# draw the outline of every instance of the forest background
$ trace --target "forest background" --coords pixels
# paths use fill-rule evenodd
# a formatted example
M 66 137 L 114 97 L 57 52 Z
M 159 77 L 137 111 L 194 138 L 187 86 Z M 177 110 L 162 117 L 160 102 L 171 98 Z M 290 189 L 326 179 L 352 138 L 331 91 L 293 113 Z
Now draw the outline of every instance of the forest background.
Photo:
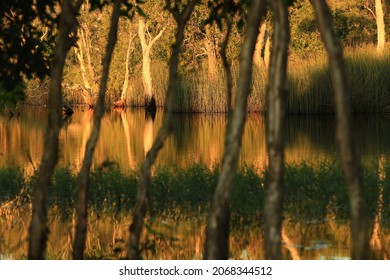
M 120 18 L 118 28 L 118 40 L 113 54 L 107 87 L 106 104 L 111 106 L 115 101 L 127 106 L 143 106 L 146 97 L 153 95 L 158 106 L 163 106 L 168 82 L 168 60 L 171 54 L 171 46 L 174 39 L 175 23 L 173 17 L 164 8 L 164 0 L 147 1 L 142 4 L 142 14 L 132 18 Z M 375 6 L 375 1 L 360 0 L 335 1 L 328 1 L 334 20 L 335 30 L 341 40 L 345 50 L 347 71 L 352 94 L 352 107 L 354 112 L 385 112 L 390 104 L 388 71 L 390 64 L 388 45 L 383 45 L 380 56 L 377 51 L 378 33 Z M 185 37 L 183 41 L 179 67 L 180 77 L 174 107 L 174 112 L 226 112 L 226 77 L 221 56 L 226 27 L 223 21 L 212 25 L 206 24 L 212 7 L 204 3 L 197 6 L 186 27 Z M 296 0 L 289 8 L 291 39 L 289 51 L 289 93 L 287 97 L 287 111 L 291 113 L 329 113 L 334 111 L 326 56 L 317 27 L 314 13 L 309 0 Z M 98 97 L 98 82 L 100 78 L 107 35 L 109 30 L 111 10 L 108 6 L 91 11 L 88 1 L 80 9 L 78 37 L 75 47 L 69 52 L 64 70 L 63 95 L 65 104 L 72 106 L 87 104 L 92 107 Z M 254 56 L 255 67 L 251 87 L 252 91 L 248 101 L 248 111 L 266 112 L 265 96 L 271 48 L 272 17 L 269 12 L 261 26 Z M 39 74 L 24 78 L 26 95 L 12 96 L 29 104 L 46 105 L 49 89 L 49 79 L 39 79 Z M 232 30 L 226 52 L 232 67 L 234 89 L 238 71 L 238 61 L 245 28 L 245 18 L 237 15 L 233 20 Z M 56 31 L 36 19 L 36 35 L 45 49 L 46 55 L 50 57 L 54 42 L 53 37 Z M 383 2 L 385 31 L 389 29 L 390 17 L 386 16 L 386 1 Z M 385 43 L 389 41 L 389 32 L 383 34 Z
M 351 112 L 375 112 L 388 110 L 388 81 L 389 58 L 386 43 L 382 1 L 362 2 L 337 1 L 329 1 L 333 6 L 330 13 L 326 1 L 318 0 L 311 1 L 329 60 L 330 71 L 327 70 L 326 57 L 320 46 L 313 13 L 305 1 L 250 1 L 250 9 L 233 1 L 223 1 L 222 7 L 239 7 L 238 18 L 227 18 L 226 23 L 232 37 L 229 45 L 223 44 L 223 21 L 212 12 L 218 10 L 218 1 L 208 1 L 206 6 L 202 1 L 166 1 L 165 7 L 176 23 L 175 36 L 169 35 L 173 25 L 157 1 L 137 1 L 132 3 L 115 0 L 112 15 L 104 8 L 106 1 L 94 3 L 96 10 L 81 1 L 62 0 L 58 33 L 56 27 L 56 6 L 50 5 L 45 1 L 28 3 L 20 10 L 23 14 L 19 15 L 15 9 L 2 9 L 3 32 L 0 37 L 2 45 L 1 92 L 1 105 L 13 107 L 16 102 L 24 101 L 31 104 L 48 104 L 48 124 L 45 139 L 45 148 L 33 191 L 31 226 L 29 230 L 29 259 L 45 259 L 47 234 L 47 199 L 50 182 L 58 157 L 58 137 L 61 126 L 62 101 L 70 105 L 85 104 L 94 109 L 94 125 L 86 146 L 84 159 L 78 178 L 77 224 L 73 247 L 73 259 L 82 259 L 85 247 L 88 188 L 93 153 L 98 138 L 105 102 L 117 106 L 146 106 L 147 111 L 153 111 L 152 103 L 165 104 L 163 123 L 142 165 L 136 198 L 136 205 L 130 231 L 128 259 L 140 258 L 139 243 L 146 213 L 151 169 L 164 142 L 173 130 L 172 112 L 229 112 L 229 118 L 226 132 L 224 158 L 212 202 L 206 230 L 205 259 L 227 259 L 229 252 L 229 204 L 245 120 L 245 111 L 267 112 L 267 130 L 268 171 L 265 202 L 265 258 L 279 259 L 281 252 L 280 232 L 283 216 L 284 126 L 285 113 L 336 112 L 336 131 L 342 165 L 349 191 L 352 241 L 351 256 L 354 260 L 368 258 L 368 239 L 361 171 L 352 133 Z M 45 63 L 50 57 L 55 34 L 58 39 L 53 53 L 49 96 L 46 100 L 48 86 L 33 77 L 44 77 L 49 67 Z M 233 78 L 221 70 L 221 57 L 232 64 Z M 119 22 L 123 4 L 131 21 Z M 338 38 L 342 39 L 347 53 L 345 67 L 341 45 Z M 23 95 L 23 77 L 20 73 L 26 74 L 27 94 Z M 24 25 L 24 16 L 32 16 L 33 24 Z M 267 3 L 272 9 L 273 21 L 266 12 Z M 291 25 L 291 49 L 288 56 L 289 37 L 289 25 Z M 377 30 L 370 27 L 374 14 Z M 333 85 L 335 109 L 333 105 L 330 79 Z M 232 109 L 232 91 L 237 95 Z M 205 25 L 207 21 L 215 22 L 217 26 Z M 240 66 L 236 65 L 240 46 Z M 108 37 L 107 44 L 103 47 L 103 37 Z M 138 34 L 140 44 L 133 44 Z M 5 6 L 12 6 L 14 2 L 5 2 Z M 287 79 L 289 91 L 285 96 Z M 28 4 L 37 9 L 28 10 Z M 118 47 L 114 49 L 118 34 Z M 250 91 L 249 104 L 245 104 Z M 51 11 L 43 9 L 47 4 Z M 50 28 L 38 22 L 49 24 Z M 12 75 L 15 68 L 18 75 Z M 15 45 L 7 43 L 16 41 Z

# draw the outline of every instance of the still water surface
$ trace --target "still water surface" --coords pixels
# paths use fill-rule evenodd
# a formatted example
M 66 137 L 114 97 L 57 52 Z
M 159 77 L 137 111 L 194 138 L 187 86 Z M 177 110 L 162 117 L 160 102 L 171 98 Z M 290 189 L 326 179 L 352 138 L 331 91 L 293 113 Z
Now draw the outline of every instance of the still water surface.
M 95 165 L 99 165 L 105 160 L 117 161 L 122 169 L 133 169 L 139 167 L 156 134 L 162 122 L 162 112 L 157 112 L 154 122 L 150 119 L 146 119 L 143 110 L 129 110 L 125 111 L 110 111 L 105 114 L 102 123 L 102 130 L 95 154 L 94 161 Z M 157 165 L 172 164 L 184 166 L 201 161 L 210 166 L 220 162 L 222 157 L 226 120 L 226 115 L 222 114 L 216 115 L 175 115 L 174 120 L 175 130 L 160 153 L 157 161 Z M 39 163 L 43 148 L 43 140 L 46 123 L 46 111 L 38 107 L 29 107 L 24 109 L 19 117 L 14 117 L 10 120 L 4 115 L 0 116 L 0 166 L 20 166 L 30 173 Z M 333 116 L 296 116 L 292 115 L 287 117 L 286 134 L 286 163 L 294 163 L 305 161 L 311 162 L 324 160 L 331 161 L 337 159 L 338 155 L 335 139 L 335 125 Z M 354 117 L 354 131 L 359 153 L 364 161 L 380 157 L 389 158 L 390 154 L 390 120 L 378 115 L 360 115 Z M 85 148 L 92 126 L 92 111 L 77 109 L 74 115 L 66 120 L 60 135 L 60 155 L 59 164 L 68 166 L 77 170 L 81 165 Z M 240 163 L 254 166 L 262 170 L 266 165 L 265 121 L 262 115 L 248 115 L 243 138 Z
M 162 112 L 158 111 L 154 121 L 146 118 L 143 110 L 112 111 L 103 115 L 101 135 L 94 155 L 94 166 L 98 166 L 105 160 L 116 161 L 123 170 L 139 168 L 162 122 Z M 160 153 L 156 165 L 177 165 L 183 167 L 202 162 L 211 167 L 221 162 L 226 122 L 226 115 L 176 115 L 174 119 L 175 130 Z M 283 229 L 283 257 L 287 259 L 298 259 L 343 258 L 349 256 L 349 220 L 336 220 L 330 216 L 323 220 L 317 221 L 301 219 L 289 219 L 286 213 Z M 0 116 L 0 167 L 14 166 L 23 168 L 26 174 L 31 175 L 38 166 L 43 149 L 43 141 L 47 111 L 38 107 L 27 107 L 22 109 L 19 117 Z M 333 116 L 294 116 L 288 116 L 286 128 L 286 163 L 337 161 L 338 155 L 334 132 L 335 124 Z M 168 217 L 163 218 L 155 224 L 155 229 L 175 238 L 176 242 L 160 240 L 155 253 L 145 253 L 145 258 L 176 259 L 201 258 L 204 240 L 205 214 L 192 213 L 191 217 L 183 217 L 179 220 Z M 354 130 L 359 152 L 364 162 L 379 160 L 388 161 L 390 153 L 390 120 L 378 115 L 354 116 Z M 123 257 L 124 248 L 131 215 L 102 218 L 91 212 L 87 249 L 94 257 L 98 257 L 100 251 L 112 251 L 112 258 Z M 81 167 L 85 146 L 92 128 L 92 111 L 77 109 L 74 115 L 66 120 L 60 134 L 60 165 L 68 166 L 76 172 Z M 22 258 L 27 250 L 28 223 L 30 210 L 6 208 L 0 205 L 2 210 L 0 214 L 0 253 L 16 258 Z M 252 165 L 261 171 L 267 166 L 265 137 L 265 121 L 262 115 L 248 115 L 242 145 L 240 164 Z M 71 254 L 71 243 L 74 233 L 74 219 L 62 220 L 56 210 L 52 208 L 49 222 L 51 231 L 48 250 L 49 258 L 69 258 Z M 264 249 L 261 228 L 245 227 L 240 230 L 233 230 L 231 240 L 232 258 L 242 258 L 262 259 Z M 380 244 L 379 258 L 387 258 L 390 245 L 390 236 L 389 221 L 378 222 L 371 220 L 370 225 L 371 242 Z

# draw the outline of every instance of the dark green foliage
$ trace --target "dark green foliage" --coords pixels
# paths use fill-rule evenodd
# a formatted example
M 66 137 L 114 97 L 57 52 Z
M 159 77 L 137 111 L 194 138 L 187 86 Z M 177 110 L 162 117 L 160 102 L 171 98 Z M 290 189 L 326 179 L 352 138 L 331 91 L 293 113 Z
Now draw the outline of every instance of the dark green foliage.
M 244 166 L 237 173 L 234 185 L 232 192 L 231 202 L 232 206 L 232 220 L 234 225 L 236 223 L 245 224 L 249 222 L 257 223 L 261 222 L 259 218 L 264 208 L 263 204 L 264 196 L 264 185 L 265 181 L 264 174 L 259 175 L 254 167 Z
M 75 174 L 72 174 L 69 168 L 62 167 L 55 170 L 53 184 L 50 190 L 50 205 L 58 207 L 63 217 L 69 217 L 73 211 L 72 211 L 75 206 L 75 198 L 76 178 Z
M 382 217 L 382 221 L 387 223 L 388 225 L 390 222 L 390 165 L 388 164 L 386 164 L 384 168 L 384 175 L 385 177 L 382 184 L 383 186 L 383 202 Z
M 376 23 L 370 12 L 364 7 L 365 1 L 331 1 L 334 3 L 329 3 L 332 10 L 332 14 L 336 33 L 340 38 L 344 46 L 355 47 L 359 45 L 371 44 L 376 41 Z M 310 57 L 314 52 L 322 51 L 322 45 L 310 1 L 306 0 L 296 0 L 290 9 L 291 41 L 292 53 L 301 57 Z
M 335 163 L 321 163 L 315 166 L 302 161 L 299 165 L 291 166 L 287 166 L 285 174 L 285 189 L 284 193 L 285 199 L 285 203 L 284 210 L 290 214 L 292 219 L 303 219 L 308 221 L 315 220 L 324 220 L 328 212 L 337 214 L 341 213 L 345 213 L 348 203 L 348 198 L 343 176 L 340 166 Z
M 200 207 L 205 211 L 204 207 L 207 207 L 213 193 L 216 183 L 217 178 L 216 174 L 216 170 L 210 171 L 206 166 L 201 164 L 202 165 L 194 165 L 184 170 L 177 168 L 170 169 L 166 167 L 159 167 L 153 177 L 150 198 L 151 214 L 163 211 L 171 212 L 170 210 L 176 211 L 179 208 L 184 211 L 194 211 Z
M 369 220 L 373 220 L 377 212 L 378 204 L 377 205 L 378 200 L 379 192 L 380 185 L 383 184 L 380 179 L 380 175 L 379 173 L 383 171 L 380 169 L 377 158 L 371 162 L 366 165 L 363 176 L 364 180 L 364 194 L 366 201 L 366 212 L 368 216 Z
M 29 0 L 23 1 L 3 0 L 0 4 L 0 20 L 1 24 L 0 37 L 0 109 L 4 108 L 4 106 L 13 107 L 16 103 L 24 98 L 23 91 L 23 81 L 24 77 L 31 78 L 36 76 L 42 79 L 48 74 L 50 58 L 54 38 L 53 34 L 57 19 L 54 10 L 57 1 L 51 1 L 45 0 L 35 1 Z
M 23 177 L 23 174 L 21 170 L 9 167 L 7 168 L 0 168 L 0 203 L 3 203 L 9 200 L 15 199 L 17 195 L 18 195 L 25 184 Z
M 117 164 L 113 163 L 105 163 L 96 170 L 92 171 L 91 178 L 89 201 L 90 209 L 99 213 L 105 214 L 112 213 L 119 213 L 122 211 L 129 211 L 133 209 L 135 203 L 135 199 L 137 182 L 137 178 L 135 173 L 125 173 L 120 170 Z

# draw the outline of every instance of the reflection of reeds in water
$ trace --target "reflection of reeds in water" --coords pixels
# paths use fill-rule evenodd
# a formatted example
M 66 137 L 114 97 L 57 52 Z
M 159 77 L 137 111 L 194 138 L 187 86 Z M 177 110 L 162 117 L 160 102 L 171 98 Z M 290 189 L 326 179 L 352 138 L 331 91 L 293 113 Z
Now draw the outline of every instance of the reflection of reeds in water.
M 214 114 L 210 115 L 199 114 L 195 115 L 174 115 L 174 133 L 167 140 L 157 159 L 157 165 L 174 165 L 185 167 L 197 162 L 203 162 L 210 168 L 221 163 L 224 146 L 226 114 Z M 128 110 L 120 112 L 112 111 L 107 112 L 103 118 L 101 132 L 94 156 L 94 167 L 99 166 L 102 162 L 109 160 L 117 162 L 122 170 L 134 170 L 140 166 L 145 156 L 145 151 L 162 123 L 162 112 L 158 111 L 152 126 L 145 118 L 144 110 Z M 0 166 L 19 166 L 25 170 L 28 175 L 33 174 L 35 167 L 39 165 L 43 148 L 43 137 L 45 118 L 45 111 L 39 112 L 22 112 L 20 118 L 8 121 L 0 116 L 0 145 L 3 149 L 0 153 Z M 286 164 L 297 163 L 303 161 L 314 162 L 327 160 L 332 161 L 338 156 L 335 141 L 333 117 L 297 116 L 290 116 L 287 121 L 286 132 Z M 70 166 L 73 170 L 77 170 L 83 158 L 87 137 L 92 123 L 92 112 L 76 109 L 74 115 L 65 122 L 60 134 L 60 151 L 59 166 Z M 365 160 L 370 159 L 374 155 L 385 155 L 390 152 L 387 144 L 390 138 L 390 122 L 379 117 L 363 118 L 355 117 L 355 131 L 359 133 L 356 138 L 359 150 Z M 264 117 L 256 114 L 248 114 L 245 127 L 240 155 L 240 164 L 253 166 L 260 170 L 264 170 L 267 166 Z

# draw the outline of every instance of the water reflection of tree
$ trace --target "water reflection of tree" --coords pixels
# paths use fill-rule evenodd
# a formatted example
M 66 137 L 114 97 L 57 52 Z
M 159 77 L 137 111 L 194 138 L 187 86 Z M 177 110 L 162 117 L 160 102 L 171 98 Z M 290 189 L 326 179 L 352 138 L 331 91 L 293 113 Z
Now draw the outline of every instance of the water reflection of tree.
M 128 160 L 130 169 L 135 169 L 136 165 L 134 158 L 132 154 L 131 147 L 131 136 L 130 131 L 133 131 L 132 122 L 131 120 L 129 126 L 129 122 L 127 120 L 127 116 L 126 112 L 122 109 L 120 109 L 120 113 L 123 127 L 126 140 L 126 147 Z

